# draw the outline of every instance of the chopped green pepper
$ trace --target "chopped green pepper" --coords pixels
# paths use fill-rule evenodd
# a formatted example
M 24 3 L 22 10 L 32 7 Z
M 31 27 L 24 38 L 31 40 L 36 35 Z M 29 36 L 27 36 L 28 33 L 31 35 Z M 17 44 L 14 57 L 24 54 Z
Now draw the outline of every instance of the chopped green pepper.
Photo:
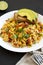
M 43 34 L 42 33 L 38 33 L 39 36 L 43 36 Z
M 23 34 L 23 37 L 28 38 L 30 35 L 31 34 Z
M 16 31 L 21 32 L 23 31 L 23 28 L 20 28 Z
M 18 36 L 17 33 L 16 35 L 15 33 L 12 37 L 13 39 L 16 38 L 17 40 Z

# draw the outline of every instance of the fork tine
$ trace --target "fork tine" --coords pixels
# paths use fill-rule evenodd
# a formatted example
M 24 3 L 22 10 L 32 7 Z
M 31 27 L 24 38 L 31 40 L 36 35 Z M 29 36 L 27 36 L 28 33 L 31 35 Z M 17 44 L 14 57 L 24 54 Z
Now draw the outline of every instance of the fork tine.
M 34 54 L 33 57 L 35 61 L 36 61 L 38 65 L 41 65 L 43 62 L 43 57 L 39 54 Z

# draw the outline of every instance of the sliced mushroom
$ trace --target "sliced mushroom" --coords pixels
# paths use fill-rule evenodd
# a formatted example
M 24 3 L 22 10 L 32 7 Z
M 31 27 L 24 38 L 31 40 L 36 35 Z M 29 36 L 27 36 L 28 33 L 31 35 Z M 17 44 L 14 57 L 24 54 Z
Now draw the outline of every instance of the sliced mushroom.
M 26 22 L 28 20 L 24 17 L 20 16 L 18 16 L 18 21 L 22 21 Z
M 23 17 L 19 15 L 16 13 L 14 13 L 14 17 L 15 21 L 19 22 L 24 21 L 24 22 L 27 21 L 27 20 L 26 16 Z
M 16 13 L 14 13 L 14 18 L 16 22 L 18 19 L 18 14 Z

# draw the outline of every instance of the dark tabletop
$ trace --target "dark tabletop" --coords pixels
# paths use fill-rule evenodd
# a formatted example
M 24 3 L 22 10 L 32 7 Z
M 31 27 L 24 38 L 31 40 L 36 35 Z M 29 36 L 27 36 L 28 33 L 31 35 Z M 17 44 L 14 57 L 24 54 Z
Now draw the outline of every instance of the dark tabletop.
M 8 9 L 5 11 L 0 11 L 0 16 L 9 11 L 10 11 L 23 8 L 29 8 L 41 14 L 43 14 L 43 0 L 5 0 L 3 1 L 7 1 L 9 5 Z M 19 60 L 25 53 L 21 53 L 13 52 L 6 50 L 0 46 L 0 65 L 15 65 Z

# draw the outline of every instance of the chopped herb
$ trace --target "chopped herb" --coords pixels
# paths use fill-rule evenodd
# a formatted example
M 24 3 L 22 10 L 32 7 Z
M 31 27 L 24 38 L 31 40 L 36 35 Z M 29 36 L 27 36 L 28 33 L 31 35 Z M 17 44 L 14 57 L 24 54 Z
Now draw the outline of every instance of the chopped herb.
M 21 32 L 23 31 L 23 28 L 20 28 L 16 31 Z
M 31 34 L 23 34 L 23 37 L 28 38 L 30 35 Z
M 16 38 L 17 40 L 18 36 L 17 33 L 16 35 L 15 33 L 12 37 L 13 39 Z
M 35 44 L 37 42 L 34 40 L 33 44 Z
M 42 36 L 42 34 L 40 33 L 37 34 L 40 36 Z
M 6 33 L 8 33 L 9 29 L 10 28 L 6 28 Z

